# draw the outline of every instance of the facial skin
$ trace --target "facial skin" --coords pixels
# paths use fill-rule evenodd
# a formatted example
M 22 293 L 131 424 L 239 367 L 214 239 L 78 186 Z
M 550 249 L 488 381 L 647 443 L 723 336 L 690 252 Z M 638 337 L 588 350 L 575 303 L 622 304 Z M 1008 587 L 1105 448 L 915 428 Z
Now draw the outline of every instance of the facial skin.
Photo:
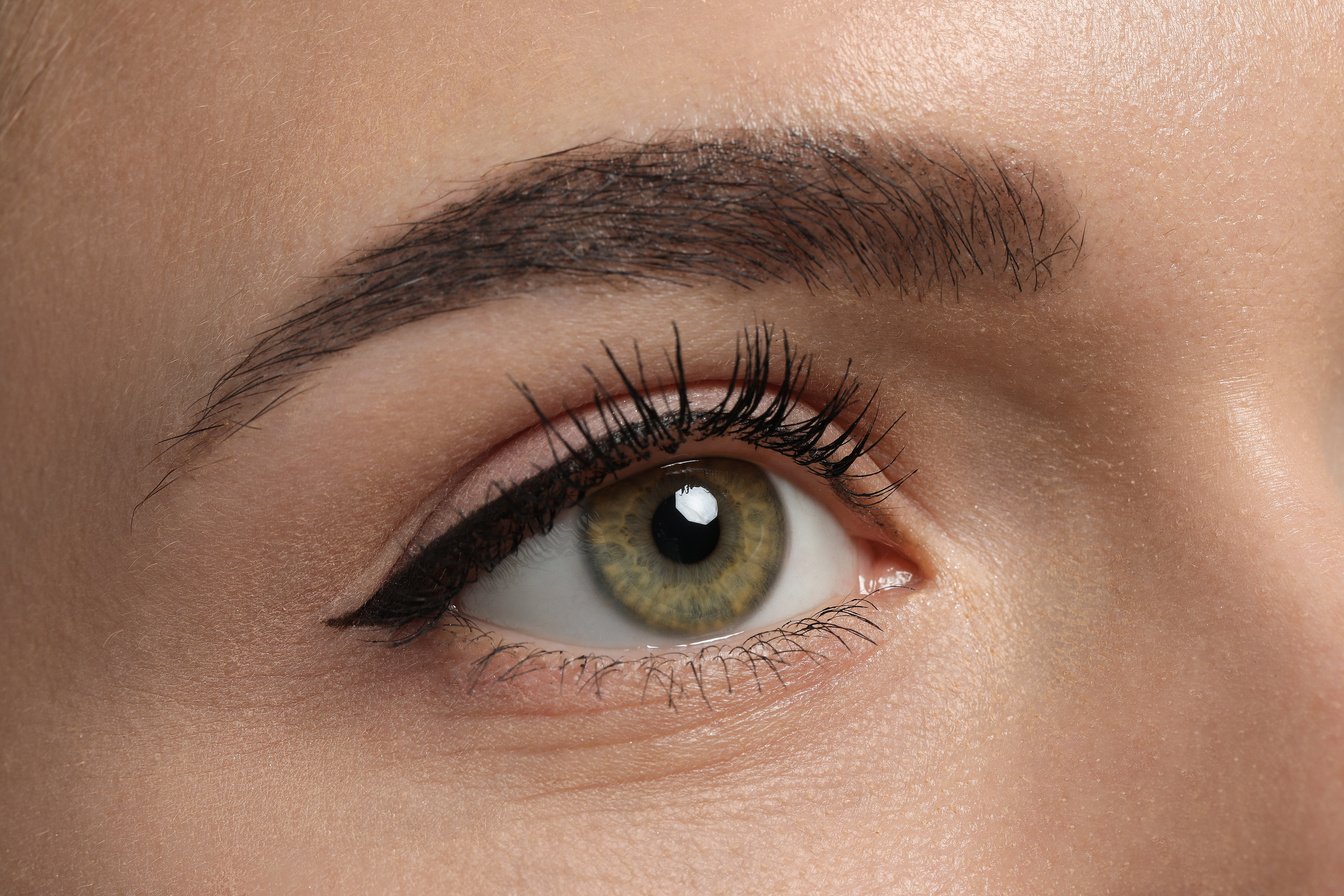
M 12 892 L 1123 892 L 1332 893 L 1344 888 L 1344 165 L 1340 3 L 1215 6 L 761 3 L 211 4 L 207 14 L 172 3 L 17 5 L 1 14 L 0 158 L 3 258 L 0 669 L 0 880 Z M 911 479 L 874 513 L 923 576 L 914 590 L 878 597 L 881 638 L 762 688 L 677 705 L 511 686 L 468 688 L 449 636 L 388 650 L 373 630 L 332 628 L 386 578 L 418 520 L 537 421 L 509 379 L 529 383 L 550 414 L 589 401 L 604 341 L 626 353 L 635 339 L 660 358 L 676 321 L 693 381 L 721 381 L 741 329 L 763 321 L 785 330 L 832 380 L 847 360 L 901 422 L 891 445 Z M 323 360 L 293 397 L 226 439 L 160 458 L 161 441 L 192 427 L 215 380 L 347 258 L 381 244 L 498 166 L 602 140 L 639 141 L 746 129 L 935 140 L 1033 161 L 1078 217 L 1082 251 L 1037 290 L 971 277 L 956 294 L 761 285 L 512 284 L 498 300 L 397 328 Z

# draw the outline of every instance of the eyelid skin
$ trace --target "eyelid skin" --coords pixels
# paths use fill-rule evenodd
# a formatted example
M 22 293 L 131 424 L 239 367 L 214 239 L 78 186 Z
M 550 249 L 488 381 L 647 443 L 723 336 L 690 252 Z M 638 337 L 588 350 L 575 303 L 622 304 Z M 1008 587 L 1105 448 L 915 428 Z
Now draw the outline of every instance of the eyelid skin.
M 750 632 L 693 650 L 595 651 L 537 642 L 517 643 L 458 612 L 452 601 L 458 590 L 510 554 L 526 539 L 547 529 L 555 514 L 578 502 L 585 493 L 634 467 L 713 445 L 769 455 L 775 464 L 799 468 L 794 478 L 829 481 L 832 501 L 853 512 L 892 493 L 904 478 L 893 481 L 868 457 L 891 429 L 874 425 L 875 404 L 857 399 L 858 383 L 847 371 L 821 411 L 810 411 L 803 402 L 812 359 L 796 355 L 784 335 L 777 341 L 768 327 L 746 332 L 727 385 L 688 385 L 678 357 L 667 359 L 676 376 L 672 389 L 649 388 L 642 359 L 637 355 L 634 378 L 607 352 L 626 394 L 607 389 L 593 372 L 593 408 L 551 418 L 532 402 L 542 425 L 502 451 L 504 469 L 527 467 L 523 457 L 549 457 L 551 466 L 520 483 L 500 487 L 495 459 L 471 472 L 424 525 L 407 558 L 363 606 L 330 622 L 340 627 L 377 626 L 389 631 L 391 644 L 430 641 L 451 672 L 452 685 L 474 691 L 489 683 L 489 692 L 526 703 L 540 690 L 552 702 L 560 691 L 609 704 L 616 690 L 633 699 L 630 681 L 638 680 L 638 700 L 678 705 L 692 690 L 707 703 L 713 691 L 727 697 L 747 686 L 756 693 L 799 673 L 799 663 L 815 666 L 836 652 L 846 655 L 875 645 L 883 629 L 872 594 L 907 588 L 917 575 L 912 564 L 881 540 L 864 538 L 865 571 L 853 594 L 818 595 L 817 611 L 767 632 Z M 772 377 L 769 352 L 782 352 L 781 375 Z M 471 493 L 494 497 L 471 510 Z M 454 516 L 458 523 L 439 535 Z
M 888 640 L 902 602 L 917 586 L 898 575 L 866 594 L 843 598 L 808 615 L 763 632 L 745 634 L 698 647 L 636 652 L 597 650 L 583 651 L 534 639 L 515 640 L 451 612 L 432 630 L 397 650 L 432 680 L 434 689 L 454 693 L 471 704 L 471 712 L 525 716 L 606 712 L 653 707 L 684 711 L 690 704 L 710 710 L 753 710 L 773 700 L 818 685 L 868 658 Z

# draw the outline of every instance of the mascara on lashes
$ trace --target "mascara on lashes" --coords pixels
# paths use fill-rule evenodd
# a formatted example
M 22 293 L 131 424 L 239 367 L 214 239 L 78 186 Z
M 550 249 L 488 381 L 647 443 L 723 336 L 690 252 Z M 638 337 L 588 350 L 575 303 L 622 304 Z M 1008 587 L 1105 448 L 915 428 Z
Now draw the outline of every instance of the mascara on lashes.
M 515 383 L 546 433 L 554 459 L 553 465 L 513 484 L 497 486 L 498 497 L 471 512 L 404 563 L 357 610 L 328 622 L 335 627 L 372 626 L 399 632 L 393 643 L 406 643 L 429 631 L 451 610 L 457 593 L 511 555 L 528 538 L 548 531 L 559 514 L 630 465 L 645 461 L 660 453 L 672 455 L 689 442 L 726 437 L 780 454 L 831 482 L 839 493 L 858 506 L 876 503 L 901 486 L 911 473 L 867 491 L 862 480 L 886 472 L 886 465 L 874 473 L 854 474 L 850 469 L 885 439 L 901 416 L 879 430 L 873 418 L 878 411 L 872 394 L 860 400 L 860 385 L 848 363 L 832 395 L 814 415 L 792 419 L 810 383 L 813 356 L 799 355 L 786 333 L 763 323 L 740 333 L 732 369 L 722 400 L 710 408 L 692 408 L 679 328 L 673 325 L 674 349 L 665 356 L 674 391 L 650 388 L 644 359 L 636 343 L 632 368 L 623 365 L 609 346 L 602 346 L 619 386 L 614 392 L 591 367 L 585 369 L 592 383 L 591 408 L 584 412 L 564 409 L 560 420 L 574 431 L 568 438 L 524 384 Z M 834 438 L 823 440 L 829 428 L 852 413 L 852 417 Z

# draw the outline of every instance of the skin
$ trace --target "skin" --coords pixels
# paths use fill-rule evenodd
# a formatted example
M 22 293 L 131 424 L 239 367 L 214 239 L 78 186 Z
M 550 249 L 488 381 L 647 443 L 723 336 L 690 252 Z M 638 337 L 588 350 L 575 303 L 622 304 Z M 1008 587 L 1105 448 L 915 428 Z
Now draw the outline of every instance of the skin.
M 0 576 L 0 881 L 12 892 L 986 892 L 1334 893 L 1344 886 L 1344 63 L 1341 4 L 928 4 L 811 2 L 421 4 L 381 1 L 317 4 L 80 4 L 7 12 L 0 140 L 2 294 Z M 531 421 L 507 376 L 542 384 L 545 401 L 581 403 L 600 344 L 664 338 L 675 318 L 696 376 L 713 379 L 743 324 L 768 319 L 832 365 L 851 357 L 888 407 L 905 410 L 902 463 L 921 471 L 877 513 L 926 577 L 918 589 L 883 604 L 881 642 L 757 695 L 680 707 L 463 687 L 444 639 L 393 652 L 322 624 L 379 584 L 409 517 Z M 257 333 L 300 301 L 308 279 L 495 165 L 599 139 L 764 124 L 929 135 L 1027 151 L 1056 173 L 1087 226 L 1080 261 L 1035 294 L 972 284 L 960 298 L 810 293 L 800 288 L 546 291 L 404 328 L 331 359 L 306 392 L 205 456 L 181 482 L 130 514 L 161 476 L 156 443 L 190 424 L 191 406 Z

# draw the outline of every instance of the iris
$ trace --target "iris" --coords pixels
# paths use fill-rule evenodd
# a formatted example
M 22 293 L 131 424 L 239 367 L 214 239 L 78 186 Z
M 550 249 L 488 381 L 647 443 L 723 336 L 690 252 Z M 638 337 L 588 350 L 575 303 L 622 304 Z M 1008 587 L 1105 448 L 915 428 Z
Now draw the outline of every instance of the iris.
M 784 511 L 773 483 L 761 468 L 742 459 L 712 458 L 667 464 L 595 492 L 583 505 L 581 539 L 588 564 L 603 592 L 634 619 L 654 629 L 677 634 L 705 634 L 724 629 L 744 618 L 769 593 L 782 565 L 787 538 Z

